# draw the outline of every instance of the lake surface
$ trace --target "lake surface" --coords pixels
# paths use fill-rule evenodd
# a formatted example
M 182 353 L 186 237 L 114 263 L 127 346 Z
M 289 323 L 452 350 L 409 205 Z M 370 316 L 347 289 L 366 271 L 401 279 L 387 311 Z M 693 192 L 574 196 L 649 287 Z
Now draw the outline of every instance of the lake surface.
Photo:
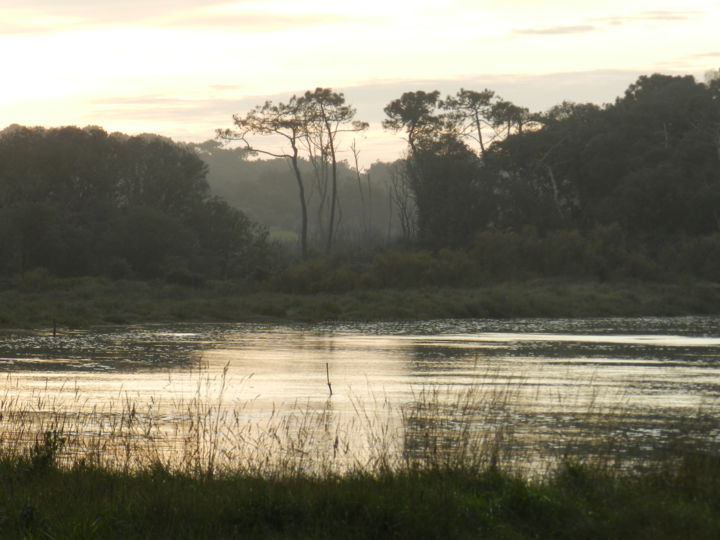
M 295 325 L 223 324 L 118 327 L 58 334 L 5 334 L 0 341 L 0 408 L 4 440 L 20 446 L 39 431 L 57 430 L 71 443 L 66 446 L 69 458 L 93 454 L 98 459 L 129 459 L 131 451 L 152 459 L 198 466 L 288 467 L 305 470 L 376 466 L 385 460 L 403 463 L 472 454 L 488 460 L 505 459 L 537 467 L 567 455 L 610 455 L 631 461 L 681 441 L 698 446 L 714 446 L 720 441 L 720 317 L 687 317 L 683 318 L 600 319 L 446 320 L 423 322 Z

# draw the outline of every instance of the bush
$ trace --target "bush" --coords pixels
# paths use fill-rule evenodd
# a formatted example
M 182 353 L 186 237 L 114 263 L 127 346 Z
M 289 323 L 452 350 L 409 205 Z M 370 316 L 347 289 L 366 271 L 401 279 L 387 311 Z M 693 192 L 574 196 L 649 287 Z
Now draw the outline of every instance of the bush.
M 277 274 L 271 281 L 271 288 L 287 293 L 314 294 L 320 292 L 344 292 L 358 288 L 363 285 L 363 276 L 358 271 L 354 270 L 344 263 L 338 260 L 320 258 L 306 261 L 294 265 Z
M 22 291 L 29 292 L 37 292 L 49 289 L 53 287 L 56 281 L 55 279 L 48 270 L 42 267 L 38 267 L 20 274 L 16 279 L 16 284 Z
M 202 276 L 182 267 L 178 267 L 170 270 L 165 274 L 165 281 L 172 284 L 193 287 L 200 287 L 204 284 L 204 280 Z

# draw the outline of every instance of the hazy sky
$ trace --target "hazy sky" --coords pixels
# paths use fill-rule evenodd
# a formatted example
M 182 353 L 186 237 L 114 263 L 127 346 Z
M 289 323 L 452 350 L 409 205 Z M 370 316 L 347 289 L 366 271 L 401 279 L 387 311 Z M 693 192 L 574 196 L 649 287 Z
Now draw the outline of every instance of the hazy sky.
M 243 112 L 266 99 L 284 100 L 293 94 L 322 85 L 344 91 L 348 100 L 358 108 L 358 118 L 372 122 L 371 132 L 358 142 L 364 161 L 395 158 L 403 145 L 398 136 L 381 132 L 382 107 L 405 91 L 436 88 L 450 94 L 462 87 L 480 90 L 486 87 L 531 110 L 542 110 L 563 100 L 609 102 L 642 73 L 689 73 L 701 77 L 706 70 L 720 67 L 720 0 L 619 0 L 584 2 L 573 0 L 432 0 L 393 1 L 283 0 L 0 0 L 0 45 L 4 70 L 0 92 L 0 128 L 12 123 L 31 125 L 99 125 L 111 131 L 162 133 L 180 140 L 202 141 L 213 137 L 215 128 L 230 127 L 232 113 Z

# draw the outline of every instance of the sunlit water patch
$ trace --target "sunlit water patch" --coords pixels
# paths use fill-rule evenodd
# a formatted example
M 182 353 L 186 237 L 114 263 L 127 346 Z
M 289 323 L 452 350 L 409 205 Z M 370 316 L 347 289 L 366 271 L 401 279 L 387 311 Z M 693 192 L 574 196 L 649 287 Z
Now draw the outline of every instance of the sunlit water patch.
M 186 325 L 109 328 L 55 335 L 4 335 L 0 341 L 0 369 L 6 373 L 0 395 L 5 447 L 24 444 L 39 431 L 61 432 L 74 443 L 66 446 L 69 459 L 82 455 L 126 464 L 134 455 L 187 467 L 271 466 L 300 469 L 370 467 L 389 460 L 401 464 L 455 457 L 540 464 L 568 455 L 600 455 L 609 444 L 614 455 L 633 460 L 681 439 L 702 447 L 718 443 L 720 326 L 718 317 L 671 318 L 554 320 L 446 320 L 421 322 L 303 325 Z

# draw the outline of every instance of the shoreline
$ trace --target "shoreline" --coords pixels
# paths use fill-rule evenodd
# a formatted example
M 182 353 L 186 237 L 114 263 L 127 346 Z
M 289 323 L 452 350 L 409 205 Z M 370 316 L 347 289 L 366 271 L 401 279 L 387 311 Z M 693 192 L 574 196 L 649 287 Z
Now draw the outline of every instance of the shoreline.
M 210 282 L 200 287 L 183 286 L 157 281 L 115 281 L 98 278 L 52 279 L 47 282 L 0 290 L 0 329 L 5 332 L 53 328 L 53 322 L 58 328 L 73 329 L 107 325 L 221 322 L 297 323 L 488 318 L 567 318 L 720 315 L 720 283 L 702 282 L 677 282 L 669 283 L 628 281 L 608 282 L 545 280 L 503 282 L 470 288 L 362 289 L 338 293 L 292 294 L 260 289 L 255 285 L 239 282 Z

